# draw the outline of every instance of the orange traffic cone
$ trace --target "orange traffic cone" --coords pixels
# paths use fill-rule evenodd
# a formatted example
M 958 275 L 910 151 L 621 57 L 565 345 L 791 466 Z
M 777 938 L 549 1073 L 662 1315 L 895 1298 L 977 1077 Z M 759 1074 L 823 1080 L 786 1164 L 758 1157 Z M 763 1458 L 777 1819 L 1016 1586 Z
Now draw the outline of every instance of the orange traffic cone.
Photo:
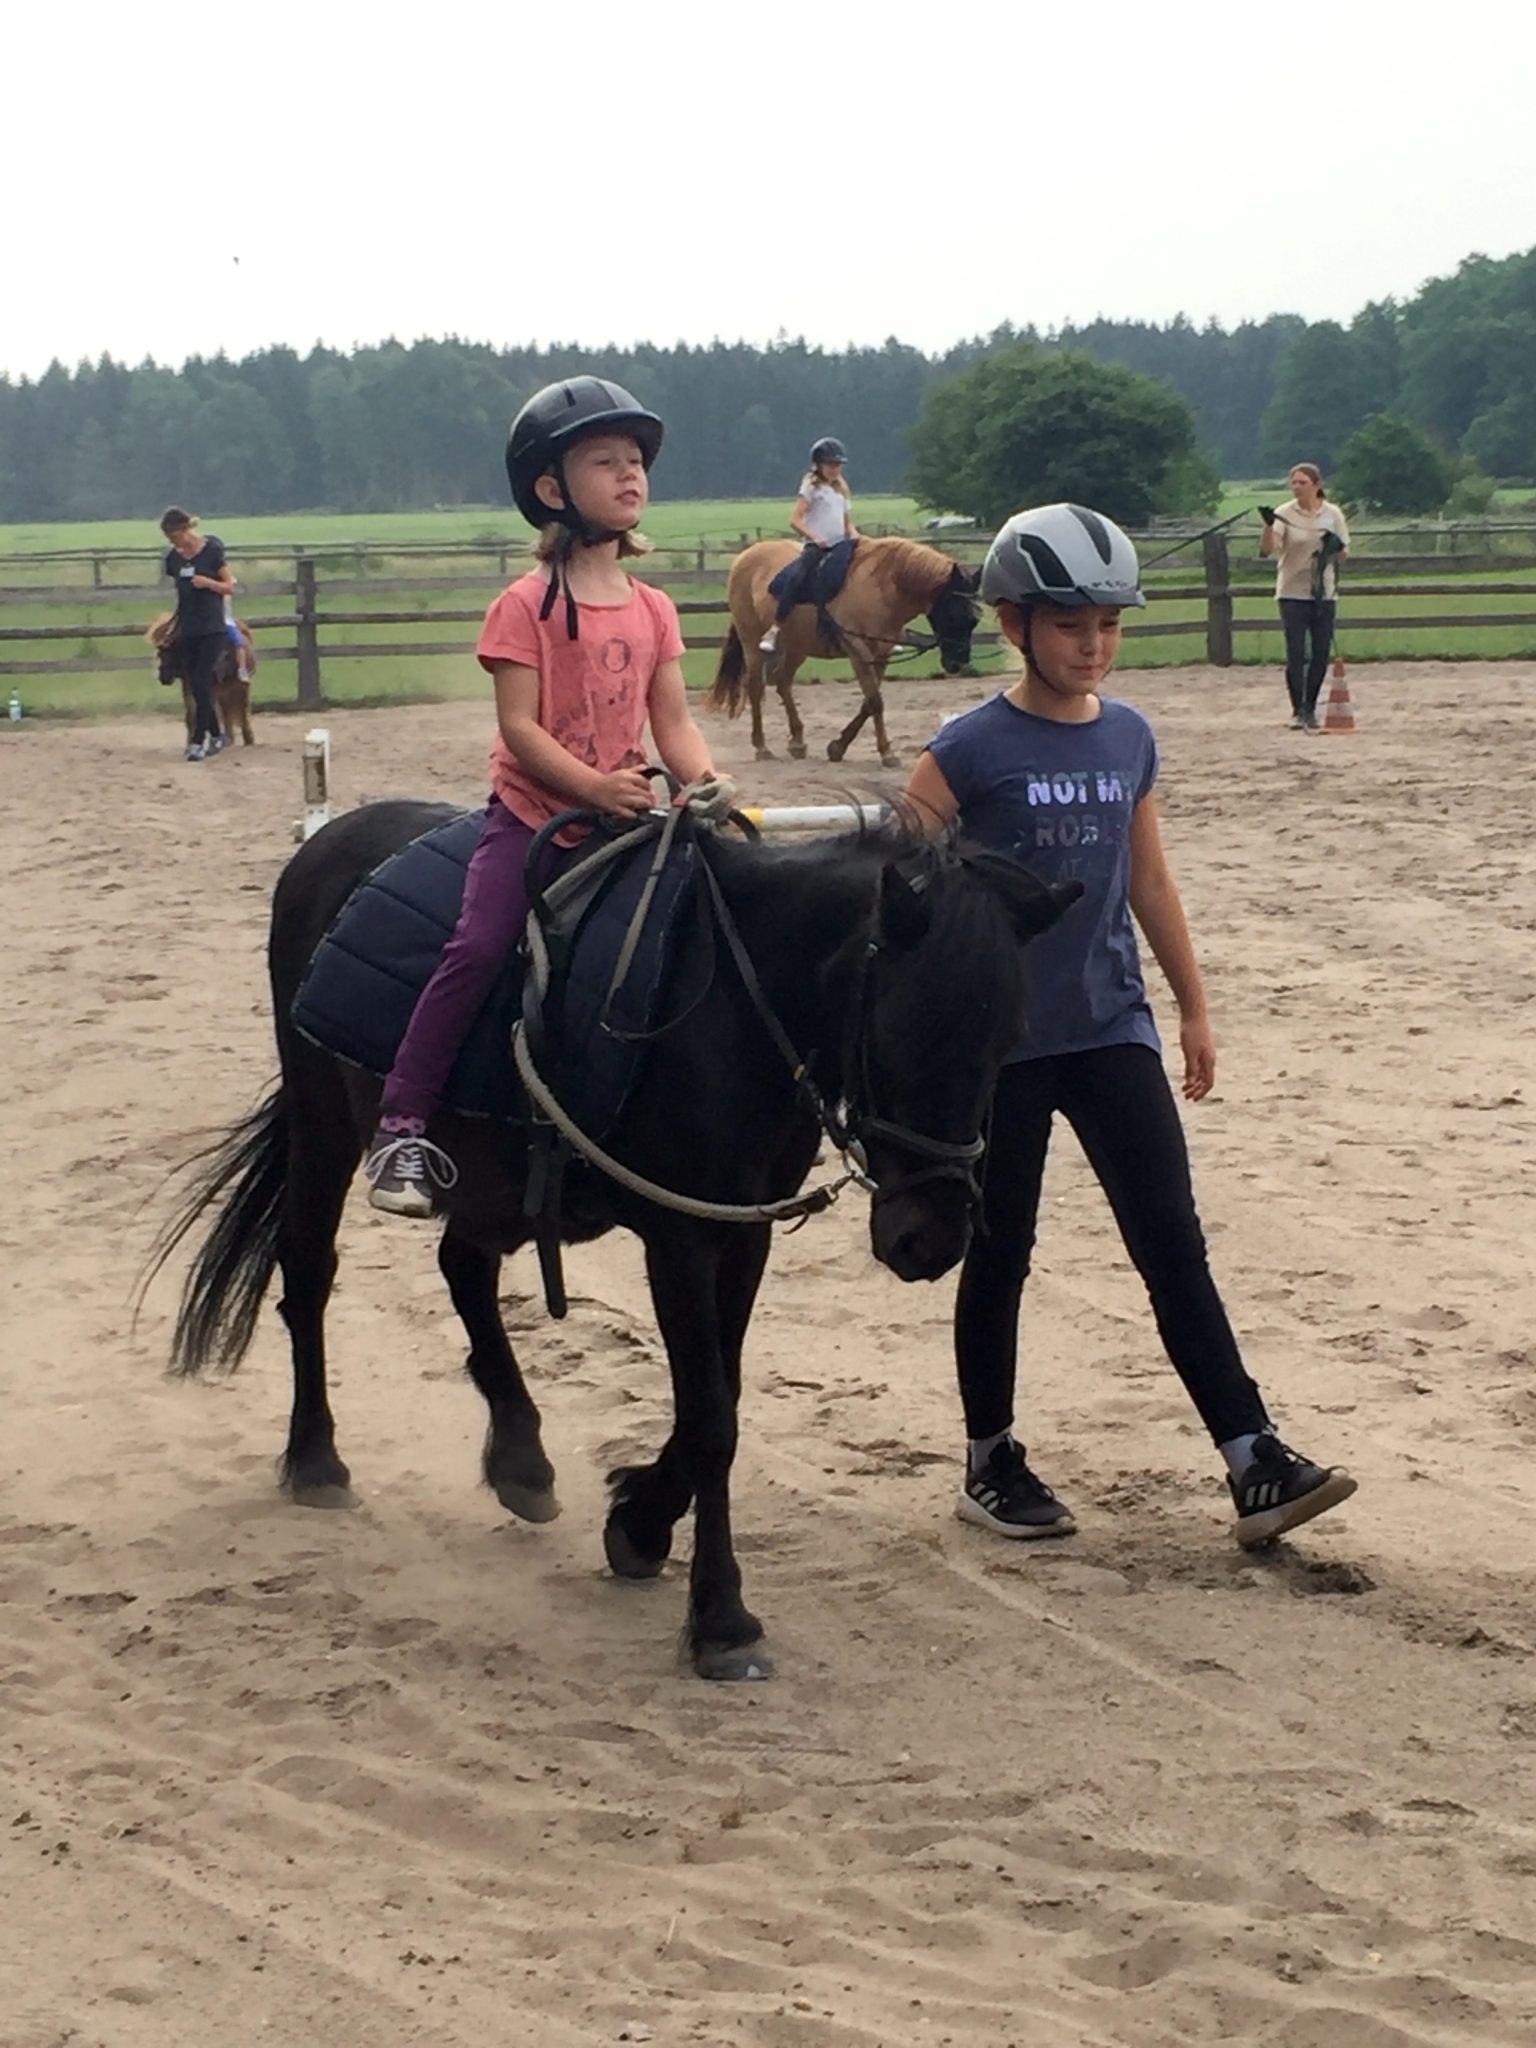
M 1357 729 L 1347 682 L 1344 678 L 1342 662 L 1336 662 L 1326 707 L 1323 727 L 1324 733 L 1354 733 Z

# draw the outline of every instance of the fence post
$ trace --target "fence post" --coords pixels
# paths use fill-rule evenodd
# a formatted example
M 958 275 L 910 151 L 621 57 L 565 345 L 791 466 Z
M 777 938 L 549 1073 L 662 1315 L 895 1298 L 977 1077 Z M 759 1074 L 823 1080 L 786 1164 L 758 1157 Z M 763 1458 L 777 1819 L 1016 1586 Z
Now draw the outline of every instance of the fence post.
M 103 560 L 100 553 L 92 556 L 93 578 L 93 584 L 96 589 L 103 588 Z
M 301 709 L 316 709 L 322 706 L 318 634 L 316 619 L 316 575 L 314 560 L 300 555 L 295 562 L 295 605 L 297 636 L 297 702 Z
M 1233 601 L 1230 586 L 1230 569 L 1227 536 L 1220 532 L 1207 534 L 1203 541 L 1207 615 L 1206 637 L 1208 662 L 1216 666 L 1231 666 L 1234 658 Z

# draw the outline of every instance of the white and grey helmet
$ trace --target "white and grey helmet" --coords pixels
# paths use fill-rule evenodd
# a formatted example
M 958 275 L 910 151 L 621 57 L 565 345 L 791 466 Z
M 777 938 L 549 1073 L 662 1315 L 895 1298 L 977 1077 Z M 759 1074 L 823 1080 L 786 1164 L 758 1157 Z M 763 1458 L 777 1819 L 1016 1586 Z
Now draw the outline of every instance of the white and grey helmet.
M 1068 607 L 1141 607 L 1147 602 L 1140 586 L 1140 565 L 1132 541 L 1116 523 L 1089 509 L 1066 502 L 1024 510 L 1010 518 L 993 539 L 981 573 L 980 594 L 985 602 L 1024 605 L 1042 601 Z

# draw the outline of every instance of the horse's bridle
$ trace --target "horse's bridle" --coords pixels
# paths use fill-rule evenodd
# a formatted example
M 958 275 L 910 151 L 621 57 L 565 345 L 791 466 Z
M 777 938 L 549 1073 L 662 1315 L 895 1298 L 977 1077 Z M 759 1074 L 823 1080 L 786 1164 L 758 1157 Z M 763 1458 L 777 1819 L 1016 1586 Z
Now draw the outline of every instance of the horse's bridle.
M 936 1138 L 873 1113 L 868 1039 L 871 968 L 882 949 L 876 937 L 862 941 L 855 1000 L 851 1006 L 843 1051 L 845 1116 L 838 1116 L 828 1105 L 767 998 L 702 846 L 699 861 L 715 917 L 750 1002 L 789 1071 L 797 1091 L 844 1160 L 837 1179 L 782 1200 L 735 1204 L 699 1199 L 650 1180 L 608 1153 L 572 1119 L 536 1067 L 525 1017 L 512 1030 L 512 1053 L 518 1074 L 542 1122 L 573 1152 L 620 1185 L 658 1206 L 713 1222 L 737 1224 L 800 1223 L 830 1206 L 850 1183 L 869 1193 L 874 1204 L 934 1179 L 962 1180 L 973 1219 L 979 1207 L 980 1193 L 973 1167 L 985 1149 L 984 1134 L 960 1143 Z M 540 1219 L 536 1238 L 551 1313 L 563 1316 L 565 1297 L 558 1250 L 558 1230 L 545 1212 L 548 1161 L 538 1174 L 530 1174 L 524 1213 Z M 534 882 L 528 923 L 529 985 L 541 1001 L 551 978 L 543 894 Z M 885 1184 L 872 1177 L 863 1144 L 869 1136 L 930 1163 Z M 574 810 L 558 814 L 541 829 L 527 858 L 530 872 L 543 845 L 566 824 L 602 824 L 596 813 Z M 696 830 L 687 812 L 674 808 L 658 836 L 658 859 L 680 829 Z M 622 837 L 591 857 L 598 863 L 619 854 Z M 732 818 L 751 839 L 758 837 L 755 826 L 738 812 Z M 647 1036 L 660 1036 L 681 1019 L 676 1018 Z M 644 918 L 647 898 L 642 896 L 635 923 Z
M 844 1156 L 854 1162 L 856 1182 L 872 1196 L 872 1206 L 931 1181 L 954 1178 L 963 1182 L 971 1208 L 980 1206 L 980 1189 L 973 1169 L 985 1150 L 985 1134 L 961 1142 L 940 1139 L 874 1113 L 869 1051 L 869 1017 L 872 970 L 883 949 L 879 940 L 871 936 L 861 947 L 844 1041 L 842 1067 L 845 1113 L 840 1115 L 829 1106 L 771 1006 L 706 857 L 701 863 L 718 924 L 751 1003 L 825 1134 Z M 893 1180 L 879 1181 L 870 1173 L 865 1141 L 872 1137 L 925 1163 Z
M 980 1205 L 980 1190 L 973 1168 L 986 1149 L 984 1132 L 967 1141 L 942 1140 L 872 1113 L 874 1090 L 870 1071 L 869 1016 L 871 975 L 883 948 L 877 939 L 867 940 L 862 949 L 858 968 L 856 998 L 850 1009 L 843 1059 L 845 1117 L 831 1116 L 831 1133 L 845 1152 L 863 1158 L 867 1174 L 866 1138 L 875 1137 L 921 1161 L 930 1162 L 889 1181 L 871 1181 L 872 1206 L 931 1181 L 954 1178 L 963 1182 L 971 1206 Z

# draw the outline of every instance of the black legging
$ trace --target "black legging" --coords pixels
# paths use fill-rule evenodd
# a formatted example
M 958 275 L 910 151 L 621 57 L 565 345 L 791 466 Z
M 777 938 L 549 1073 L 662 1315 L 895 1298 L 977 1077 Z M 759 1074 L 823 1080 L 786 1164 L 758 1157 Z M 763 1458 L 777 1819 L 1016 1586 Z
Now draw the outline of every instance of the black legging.
M 1070 1122 L 1109 1201 L 1127 1248 L 1146 1285 L 1163 1345 L 1216 1444 L 1268 1426 L 1261 1394 L 1246 1370 L 1212 1277 L 1194 1200 L 1182 1123 L 1159 1055 L 1144 1045 L 1126 1045 L 1011 1063 L 1000 1075 L 983 1175 L 983 1219 L 962 1269 L 955 1315 L 956 1354 L 967 1433 L 972 1440 L 996 1436 L 1013 1424 L 1020 1302 L 1035 1240 L 1037 1212 L 1053 1114 L 1059 1110 Z
M 1337 608 L 1335 600 L 1280 598 L 1279 602 L 1286 643 L 1286 678 L 1293 710 L 1299 714 L 1309 714 L 1315 710 L 1330 657 Z
M 210 738 L 218 738 L 221 730 L 213 698 L 213 688 L 216 666 L 221 653 L 228 644 L 227 636 L 222 629 L 216 634 L 197 635 L 181 641 L 183 669 L 194 706 L 193 742 L 199 744 Z

